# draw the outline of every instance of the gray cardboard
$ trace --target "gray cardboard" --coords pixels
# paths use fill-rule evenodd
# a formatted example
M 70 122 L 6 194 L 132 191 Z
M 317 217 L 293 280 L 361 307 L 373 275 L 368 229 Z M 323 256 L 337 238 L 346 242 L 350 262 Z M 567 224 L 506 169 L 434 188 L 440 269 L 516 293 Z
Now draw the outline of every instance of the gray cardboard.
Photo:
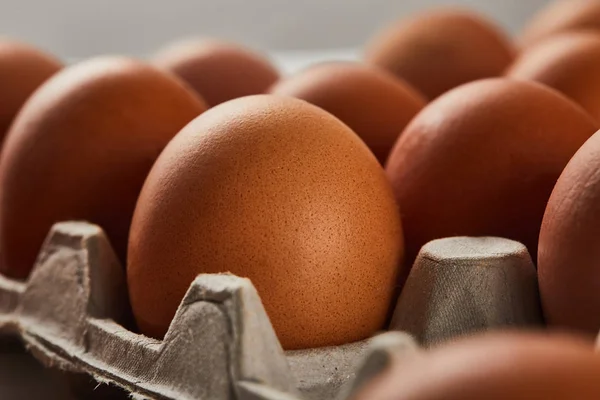
M 277 390 L 269 387 L 263 384 L 245 381 L 238 383 L 239 399 L 244 400 L 298 400 L 298 397 Z
M 418 346 L 414 339 L 409 335 L 404 333 L 390 331 L 375 337 L 370 341 L 363 358 L 356 369 L 354 379 L 346 383 L 338 395 L 339 400 L 349 399 L 361 390 L 365 384 L 369 382 L 384 371 L 391 365 L 393 357 L 399 357 L 412 354 L 418 350 Z
M 180 399 L 228 399 L 235 396 L 236 382 L 245 381 L 260 382 L 285 392 L 295 393 L 295 384 L 282 351 L 254 288 L 248 280 L 228 275 L 200 275 L 190 287 L 163 342 L 130 332 L 117 323 L 126 308 L 123 272 L 99 227 L 82 223 L 63 223 L 55 226 L 46 243 L 35 268 L 12 313 L 5 314 L 6 325 L 18 326 L 22 337 L 35 355 L 48 365 L 75 372 L 87 372 L 101 382 L 109 382 L 126 389 L 141 398 Z
M 13 314 L 18 305 L 21 294 L 25 291 L 25 284 L 20 282 L 10 280 L 0 275 L 0 332 L 5 334 L 18 333 L 18 329 L 13 318 Z
M 464 236 L 435 240 L 423 246 L 417 258 L 398 301 L 390 329 L 411 333 L 422 345 L 428 346 L 459 336 L 490 329 L 514 327 L 529 327 L 543 325 L 538 293 L 536 271 L 525 246 L 512 240 L 490 237 L 474 238 Z
M 348 382 L 354 379 L 356 370 L 368 347 L 370 340 L 363 341 L 340 346 L 292 351 L 287 352 L 288 362 L 298 382 L 300 392 L 305 400 L 334 399 L 342 387 Z
M 163 341 L 149 338 L 128 329 L 130 317 L 124 273 L 101 229 L 88 223 L 70 222 L 55 225 L 47 239 L 29 280 L 24 283 L 0 277 L 0 332 L 17 333 L 35 356 L 47 366 L 93 377 L 96 381 L 122 388 L 134 398 L 161 399 L 322 400 L 343 399 L 350 396 L 387 366 L 391 352 L 407 354 L 415 350 L 415 342 L 405 334 L 391 332 L 363 341 L 340 346 L 285 352 L 281 348 L 257 293 L 249 280 L 225 274 L 199 275 L 190 286 Z M 399 300 L 392 324 L 392 329 L 410 331 L 422 342 L 429 344 L 474 331 L 503 326 L 521 326 L 541 323 L 534 268 L 525 248 L 516 242 L 493 238 L 455 238 L 432 242 L 423 248 Z

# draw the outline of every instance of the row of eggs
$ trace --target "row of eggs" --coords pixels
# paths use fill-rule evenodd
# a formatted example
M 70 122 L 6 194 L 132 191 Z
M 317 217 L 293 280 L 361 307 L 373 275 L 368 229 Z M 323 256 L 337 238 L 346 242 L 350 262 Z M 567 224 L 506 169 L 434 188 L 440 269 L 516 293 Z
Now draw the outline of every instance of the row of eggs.
M 596 295 L 597 206 L 600 189 L 598 174 L 600 95 L 596 76 L 600 66 L 600 28 L 600 1 L 563 0 L 542 13 L 523 36 L 519 51 L 493 24 L 468 11 L 449 9 L 434 10 L 400 22 L 377 37 L 367 48 L 364 63 L 325 63 L 284 78 L 264 58 L 238 46 L 217 41 L 188 41 L 162 51 L 149 63 L 121 57 L 99 57 L 64 68 L 59 60 L 21 43 L 0 41 L 0 131 L 5 136 L 0 161 L 0 268 L 6 276 L 25 279 L 52 223 L 81 218 L 102 225 L 127 270 L 131 303 L 140 331 L 156 338 L 163 336 L 187 287 L 197 273 L 230 272 L 253 279 L 284 348 L 291 349 L 335 345 L 363 339 L 383 328 L 392 304 L 420 247 L 431 239 L 459 235 L 508 237 L 523 242 L 537 260 L 542 301 L 549 324 L 595 333 L 600 326 L 600 297 Z

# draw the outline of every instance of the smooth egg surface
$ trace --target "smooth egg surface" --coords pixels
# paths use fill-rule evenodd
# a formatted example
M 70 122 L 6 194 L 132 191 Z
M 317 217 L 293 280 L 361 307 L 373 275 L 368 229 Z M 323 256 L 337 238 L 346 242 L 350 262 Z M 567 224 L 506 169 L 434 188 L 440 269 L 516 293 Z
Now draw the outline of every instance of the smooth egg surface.
M 537 81 L 558 90 L 578 103 L 592 115 L 596 120 L 600 121 L 600 59 L 600 33 L 588 32 L 570 32 L 564 34 L 553 36 L 525 50 L 508 70 L 507 76 L 511 78 Z
M 4 137 L 17 114 L 25 102 L 40 85 L 63 67 L 61 61 L 27 44 L 5 39 L 0 39 L 0 87 L 2 91 L 0 95 L 0 143 Z
M 556 0 L 539 12 L 534 17 L 526 26 L 519 38 L 519 44 L 522 48 L 526 48 L 534 44 L 538 43 L 551 36 L 565 32 L 572 31 L 590 30 L 600 33 L 600 0 Z
M 398 356 L 384 372 L 369 383 L 352 400 L 542 400 L 592 400 L 600 398 L 600 380 L 596 379 L 600 371 L 600 357 L 594 352 L 593 344 L 574 336 L 538 333 L 514 333 L 502 332 L 461 339 L 431 350 L 408 356 Z
M 600 327 L 600 299 L 598 295 L 598 283 L 600 276 L 600 134 L 596 132 L 573 157 L 558 180 L 546 209 L 540 235 L 538 262 L 538 278 L 544 314 L 549 325 L 578 330 L 596 336 Z
M 185 81 L 202 96 L 211 107 L 229 100 L 245 96 L 265 93 L 271 85 L 279 79 L 279 73 L 269 60 L 262 55 L 237 44 L 210 39 L 192 39 L 174 43 L 157 54 L 154 58 L 154 64 L 175 74 Z
M 342 344 L 366 338 L 383 328 L 392 302 L 398 269 L 403 253 L 401 224 L 392 191 L 382 168 L 364 143 L 347 126 L 325 111 L 298 99 L 268 95 L 259 95 L 233 100 L 210 110 L 187 125 L 166 148 L 157 161 L 144 186 L 136 208 L 129 241 L 128 282 L 131 302 L 138 325 L 143 333 L 159 338 L 164 335 L 186 291 L 197 274 L 229 272 L 250 279 L 256 287 L 284 350 Z
M 558 92 L 536 83 L 495 78 L 471 83 L 452 90 L 424 108 L 407 127 L 394 147 L 386 165 L 386 169 L 400 207 L 406 243 L 407 261 L 412 263 L 422 245 L 434 239 L 455 236 L 496 236 L 509 238 L 525 244 L 535 260 L 539 232 L 545 207 L 553 187 L 566 164 L 579 147 L 597 130 L 597 124 L 582 108 Z
M 400 134 L 413 117 L 423 108 L 426 102 L 422 95 L 407 84 L 384 71 L 356 63 L 334 62 L 314 66 L 279 82 L 269 91 L 273 94 L 291 96 L 307 101 L 326 110 L 345 123 L 358 134 L 371 150 L 383 165 L 391 149 Z
M 177 79 L 139 61 L 117 57 L 102 57 L 83 62 L 65 69 L 50 79 L 28 100 L 8 133 L 0 159 L 0 267 L 8 276 L 25 278 L 31 269 L 45 237 L 54 223 L 69 220 L 86 220 L 99 225 L 104 229 L 117 253 L 124 263 L 129 227 L 138 194 L 153 163 L 167 143 L 180 129 L 206 109 L 205 103 Z
M 396 23 L 375 37 L 366 48 L 365 58 L 368 63 L 382 68 L 405 80 L 429 99 L 433 99 L 456 86 L 479 79 L 500 76 L 515 57 L 511 42 L 499 28 L 479 15 L 459 9 L 442 8 L 425 12 Z

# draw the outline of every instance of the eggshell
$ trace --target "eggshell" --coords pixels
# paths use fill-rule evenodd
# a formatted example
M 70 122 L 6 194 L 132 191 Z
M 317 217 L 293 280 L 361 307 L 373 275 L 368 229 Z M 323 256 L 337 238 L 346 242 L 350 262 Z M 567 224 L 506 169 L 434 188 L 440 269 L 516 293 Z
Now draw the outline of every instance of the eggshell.
M 517 79 L 533 80 L 547 85 L 563 93 L 581 105 L 600 122 L 600 34 L 585 32 L 574 32 L 551 37 L 537 45 L 532 46 L 521 55 L 507 72 L 507 76 Z
M 430 351 L 396 359 L 384 373 L 370 382 L 354 400 L 513 400 L 594 400 L 600 398 L 600 357 L 594 353 L 592 343 L 584 341 L 577 337 L 536 333 L 508 333 L 504 332 L 484 335 L 461 340 Z
M 540 234 L 538 276 L 543 308 L 548 324 L 576 329 L 596 336 L 600 328 L 600 297 L 597 292 L 600 275 L 600 134 L 596 133 L 581 148 L 571 160 L 558 180 L 546 209 Z
M 519 39 L 520 46 L 524 48 L 536 43 L 555 34 L 569 31 L 590 30 L 600 32 L 600 1 L 596 0 L 559 0 L 553 2 L 537 14 L 534 17 L 526 26 Z
M 244 96 L 265 93 L 272 84 L 278 80 L 280 74 L 269 61 L 261 55 L 236 44 L 215 40 L 187 40 L 173 44 L 156 55 L 153 62 L 159 67 L 165 69 L 177 75 L 184 80 L 199 93 L 207 102 L 210 107 L 229 100 Z
M 383 328 L 392 300 L 398 267 L 403 253 L 400 219 L 391 188 L 380 165 L 362 141 L 346 126 L 328 113 L 301 100 L 260 94 L 231 101 L 210 110 L 184 128 L 159 157 L 144 186 L 134 215 L 129 242 L 128 283 L 133 311 L 142 333 L 159 338 L 164 335 L 184 294 L 197 274 L 228 272 L 249 278 L 256 287 L 283 347 L 289 349 L 336 345 L 363 339 Z
M 281 81 L 271 89 L 271 93 L 290 96 L 302 99 L 320 107 L 337 117 L 351 128 L 360 136 L 383 165 L 396 139 L 409 122 L 425 104 L 425 99 L 406 83 L 383 71 L 356 63 L 326 63 L 309 68 L 296 75 Z
M 495 78 L 464 85 L 444 95 L 424 108 L 407 127 L 392 151 L 386 167 L 401 209 L 406 243 L 407 261 L 412 261 L 422 245 L 434 239 L 452 236 L 497 236 L 516 240 L 526 245 L 533 257 L 537 252 L 537 241 L 545 206 L 556 181 L 572 155 L 596 130 L 596 122 L 577 105 L 557 92 L 537 83 Z
M 187 123 L 206 109 L 204 102 L 175 78 L 140 62 L 123 58 L 98 58 L 67 68 L 49 80 L 27 101 L 7 136 L 0 160 L 0 252 L 2 273 L 22 279 L 28 275 L 43 241 L 53 223 L 71 219 L 88 220 L 103 227 L 119 255 L 124 259 L 130 222 L 136 200 L 145 178 L 157 156 L 172 137 Z
M 53 57 L 27 44 L 5 39 L 0 39 L 0 143 L 4 137 L 16 115 L 27 99 L 43 82 L 62 68 L 61 62 Z
M 410 83 L 427 97 L 432 99 L 457 86 L 474 80 L 501 75 L 514 58 L 512 46 L 508 38 L 492 23 L 477 15 L 463 10 L 442 8 L 423 13 L 396 23 L 373 39 L 366 49 L 366 61 L 387 70 Z

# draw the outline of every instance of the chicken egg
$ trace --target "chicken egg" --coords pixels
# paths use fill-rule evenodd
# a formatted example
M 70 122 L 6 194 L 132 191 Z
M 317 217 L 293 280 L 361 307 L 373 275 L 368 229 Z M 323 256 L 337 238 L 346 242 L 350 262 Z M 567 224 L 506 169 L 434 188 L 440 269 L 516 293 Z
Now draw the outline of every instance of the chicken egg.
M 340 119 L 356 132 L 372 151 L 380 162 L 384 163 L 395 141 L 408 123 L 425 104 L 425 99 L 406 83 L 383 71 L 356 63 L 347 63 L 339 62 L 321 64 L 307 69 L 276 84 L 270 91 L 274 94 L 292 96 L 309 102 L 324 109 Z
M 430 99 L 434 99 L 443 93 L 459 85 L 479 79 L 500 76 L 514 58 L 514 51 L 508 38 L 492 23 L 469 11 L 443 8 L 429 11 L 398 22 L 374 38 L 367 47 L 365 58 L 367 62 L 387 70 L 406 81 Z
M 133 313 L 142 333 L 162 339 L 192 280 L 200 273 L 231 273 L 250 279 L 254 284 L 284 350 L 344 344 L 366 338 L 383 328 L 392 303 L 398 269 L 403 253 L 401 224 L 396 203 L 382 167 L 363 142 L 345 125 L 326 111 L 298 99 L 268 95 L 256 95 L 230 101 L 211 109 L 187 125 L 166 148 L 152 169 L 139 198 L 133 219 L 129 243 L 127 276 Z
M 43 84 L 25 104 L 7 135 L 0 159 L 0 267 L 3 273 L 16 278 L 26 278 L 31 269 L 45 237 L 54 223 L 69 220 L 86 220 L 99 225 L 105 230 L 118 255 L 124 262 L 129 226 L 138 194 L 153 163 L 166 144 L 182 127 L 206 109 L 205 103 L 177 79 L 139 61 L 117 57 L 100 57 L 66 68 Z

